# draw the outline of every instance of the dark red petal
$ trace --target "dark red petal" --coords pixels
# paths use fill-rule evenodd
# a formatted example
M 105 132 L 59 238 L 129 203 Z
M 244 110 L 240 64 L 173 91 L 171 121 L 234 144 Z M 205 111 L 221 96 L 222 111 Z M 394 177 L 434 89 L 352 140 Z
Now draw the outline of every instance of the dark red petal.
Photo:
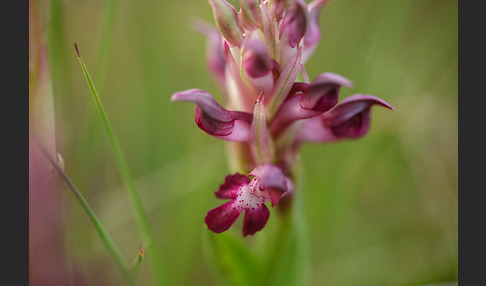
M 356 94 L 347 98 L 342 101 L 332 109 L 327 112 L 323 114 L 323 119 L 326 125 L 330 127 L 338 126 L 356 115 L 368 109 L 375 104 L 383 106 L 392 110 L 395 109 L 382 99 L 369 95 L 360 94 Z
M 269 218 L 270 213 L 266 205 L 262 204 L 259 207 L 247 209 L 244 216 L 243 229 L 243 235 L 245 236 L 254 234 L 262 229 L 266 224 Z
M 382 99 L 369 95 L 357 94 L 349 97 L 342 101 L 332 109 L 318 117 L 308 119 L 301 127 L 296 139 L 295 145 L 297 146 L 306 141 L 313 142 L 331 142 L 348 138 L 358 138 L 363 136 L 368 132 L 370 121 L 370 108 L 375 105 L 380 105 L 393 110 L 395 109 Z
M 305 92 L 309 85 L 309 83 L 299 82 L 294 82 L 290 91 L 289 90 L 289 95 L 294 94 L 300 92 Z
M 229 111 L 223 108 L 210 94 L 205 91 L 197 89 L 190 89 L 188 90 L 174 93 L 171 99 L 173 101 L 185 101 L 194 102 L 196 105 L 195 120 L 198 127 L 209 134 L 224 140 L 233 141 L 248 141 L 250 125 L 253 117 L 250 113 L 235 111 Z
M 205 218 L 205 222 L 207 225 L 208 229 L 216 233 L 220 233 L 229 229 L 234 222 L 235 222 L 242 211 L 242 209 L 236 205 L 234 200 L 226 203 L 214 209 L 210 210 L 207 214 Z
M 228 122 L 220 121 L 212 116 L 211 114 L 206 112 L 198 106 L 196 106 L 195 111 L 195 121 L 199 128 L 212 135 L 219 136 L 226 136 L 232 133 L 234 125 L 234 119 Z
M 239 189 L 242 185 L 246 185 L 250 183 L 250 179 L 246 176 L 238 173 L 235 174 L 226 176 L 224 183 L 220 185 L 220 186 L 217 192 L 215 192 L 216 197 L 220 198 L 221 199 L 235 199 L 237 195 Z
M 370 122 L 370 108 L 369 108 L 357 114 L 350 118 L 346 121 L 336 126 L 331 127 L 332 132 L 334 136 L 342 138 L 358 138 L 366 134 L 369 128 Z
M 283 194 L 280 190 L 276 189 L 270 189 L 272 188 L 268 189 L 268 193 L 270 197 L 272 207 L 276 205 L 280 200 Z
M 337 74 L 328 72 L 318 75 L 313 81 L 307 88 L 303 95 L 302 99 L 300 103 L 302 108 L 308 109 L 312 109 L 318 111 L 322 113 L 327 111 L 336 105 L 338 101 L 339 90 L 341 86 L 352 87 L 352 82 L 349 80 Z

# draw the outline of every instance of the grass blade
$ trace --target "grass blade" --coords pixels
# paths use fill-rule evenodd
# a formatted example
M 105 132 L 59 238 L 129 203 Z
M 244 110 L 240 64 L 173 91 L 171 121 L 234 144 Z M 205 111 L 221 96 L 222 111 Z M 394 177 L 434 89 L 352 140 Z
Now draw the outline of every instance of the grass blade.
M 103 123 L 106 129 L 122 179 L 128 194 L 139 230 L 146 246 L 147 257 L 149 261 L 155 281 L 155 285 L 167 285 L 167 280 L 163 272 L 162 259 L 160 253 L 157 248 L 149 223 L 148 218 L 146 214 L 132 175 L 125 157 L 106 114 L 97 91 L 85 64 L 80 55 L 77 45 L 74 43 L 77 53 L 79 62 L 88 84 L 93 98 L 102 118 Z
M 105 228 L 100 221 L 82 194 L 70 178 L 53 158 L 51 157 L 46 149 L 38 143 L 37 145 L 41 150 L 44 155 L 53 166 L 63 179 L 82 206 L 86 212 L 93 224 L 100 237 L 117 264 L 129 285 L 133 285 L 132 277 L 129 270 L 113 240 L 109 235 Z
M 115 24 L 116 0 L 108 0 L 106 4 L 104 20 L 99 44 L 94 76 L 98 83 L 98 87 L 103 95 L 106 84 L 106 80 L 109 64 L 110 54 L 113 41 L 114 29 Z

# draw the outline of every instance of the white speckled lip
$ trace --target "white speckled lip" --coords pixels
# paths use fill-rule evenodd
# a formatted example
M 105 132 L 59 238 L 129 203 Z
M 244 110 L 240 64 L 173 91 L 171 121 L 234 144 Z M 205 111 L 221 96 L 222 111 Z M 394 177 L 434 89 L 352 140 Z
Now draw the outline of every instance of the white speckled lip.
M 249 209 L 254 210 L 263 204 L 269 199 L 267 192 L 259 190 L 259 184 L 257 178 L 253 178 L 251 182 L 247 185 L 241 186 L 237 194 L 236 202 L 236 206 L 242 210 L 245 209 Z

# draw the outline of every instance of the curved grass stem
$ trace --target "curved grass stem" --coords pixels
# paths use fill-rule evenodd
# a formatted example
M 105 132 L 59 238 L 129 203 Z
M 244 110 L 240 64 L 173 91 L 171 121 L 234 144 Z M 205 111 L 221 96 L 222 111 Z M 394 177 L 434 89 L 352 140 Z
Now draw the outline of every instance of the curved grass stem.
M 133 276 L 127 265 L 123 259 L 120 253 L 113 240 L 109 235 L 105 228 L 94 212 L 91 208 L 87 201 L 79 190 L 70 178 L 53 158 L 49 154 L 47 150 L 38 142 L 37 145 L 48 160 L 51 164 L 61 176 L 65 182 L 82 206 L 86 212 L 103 242 L 114 259 L 126 280 L 129 285 L 133 285 Z
M 81 67 L 87 81 L 93 98 L 101 116 L 114 153 L 115 158 L 123 181 L 129 197 L 139 230 L 146 246 L 147 258 L 149 261 L 155 281 L 155 285 L 167 285 L 165 275 L 163 272 L 162 259 L 160 253 L 157 248 L 154 241 L 148 218 L 144 210 L 143 205 L 127 162 L 119 143 L 115 135 L 102 104 L 100 98 L 86 66 L 82 59 L 76 44 L 75 43 L 76 50 Z

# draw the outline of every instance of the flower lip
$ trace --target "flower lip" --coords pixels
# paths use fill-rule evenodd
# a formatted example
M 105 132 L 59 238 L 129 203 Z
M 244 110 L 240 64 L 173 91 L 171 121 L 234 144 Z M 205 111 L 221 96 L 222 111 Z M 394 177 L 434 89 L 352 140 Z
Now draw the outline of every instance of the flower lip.
M 247 176 L 237 173 L 226 177 L 224 182 L 214 194 L 219 198 L 232 200 L 216 208 L 209 211 L 205 218 L 205 221 L 209 229 L 217 233 L 222 232 L 229 229 L 243 211 L 245 211 L 243 226 L 243 236 L 252 235 L 263 228 L 266 224 L 270 214 L 264 202 L 271 201 L 273 206 L 277 203 L 280 198 L 288 192 L 293 191 L 293 187 L 290 181 L 279 167 L 269 163 L 265 163 L 258 166 Z
M 210 210 L 207 214 L 205 218 L 205 222 L 210 230 L 216 233 L 220 233 L 229 229 L 238 218 L 242 211 L 238 208 L 235 207 L 235 200 L 226 203 L 214 209 Z
M 243 236 L 245 237 L 249 235 L 253 235 L 257 232 L 261 230 L 266 224 L 269 218 L 270 214 L 268 208 L 263 204 L 258 207 L 253 209 L 247 209 L 245 213 L 243 225 Z
M 219 189 L 215 193 L 216 197 L 220 198 L 221 199 L 235 199 L 239 190 L 240 186 L 244 185 L 249 184 L 251 180 L 246 176 L 238 173 L 234 173 L 236 174 L 226 176 L 224 183 L 220 185 Z

